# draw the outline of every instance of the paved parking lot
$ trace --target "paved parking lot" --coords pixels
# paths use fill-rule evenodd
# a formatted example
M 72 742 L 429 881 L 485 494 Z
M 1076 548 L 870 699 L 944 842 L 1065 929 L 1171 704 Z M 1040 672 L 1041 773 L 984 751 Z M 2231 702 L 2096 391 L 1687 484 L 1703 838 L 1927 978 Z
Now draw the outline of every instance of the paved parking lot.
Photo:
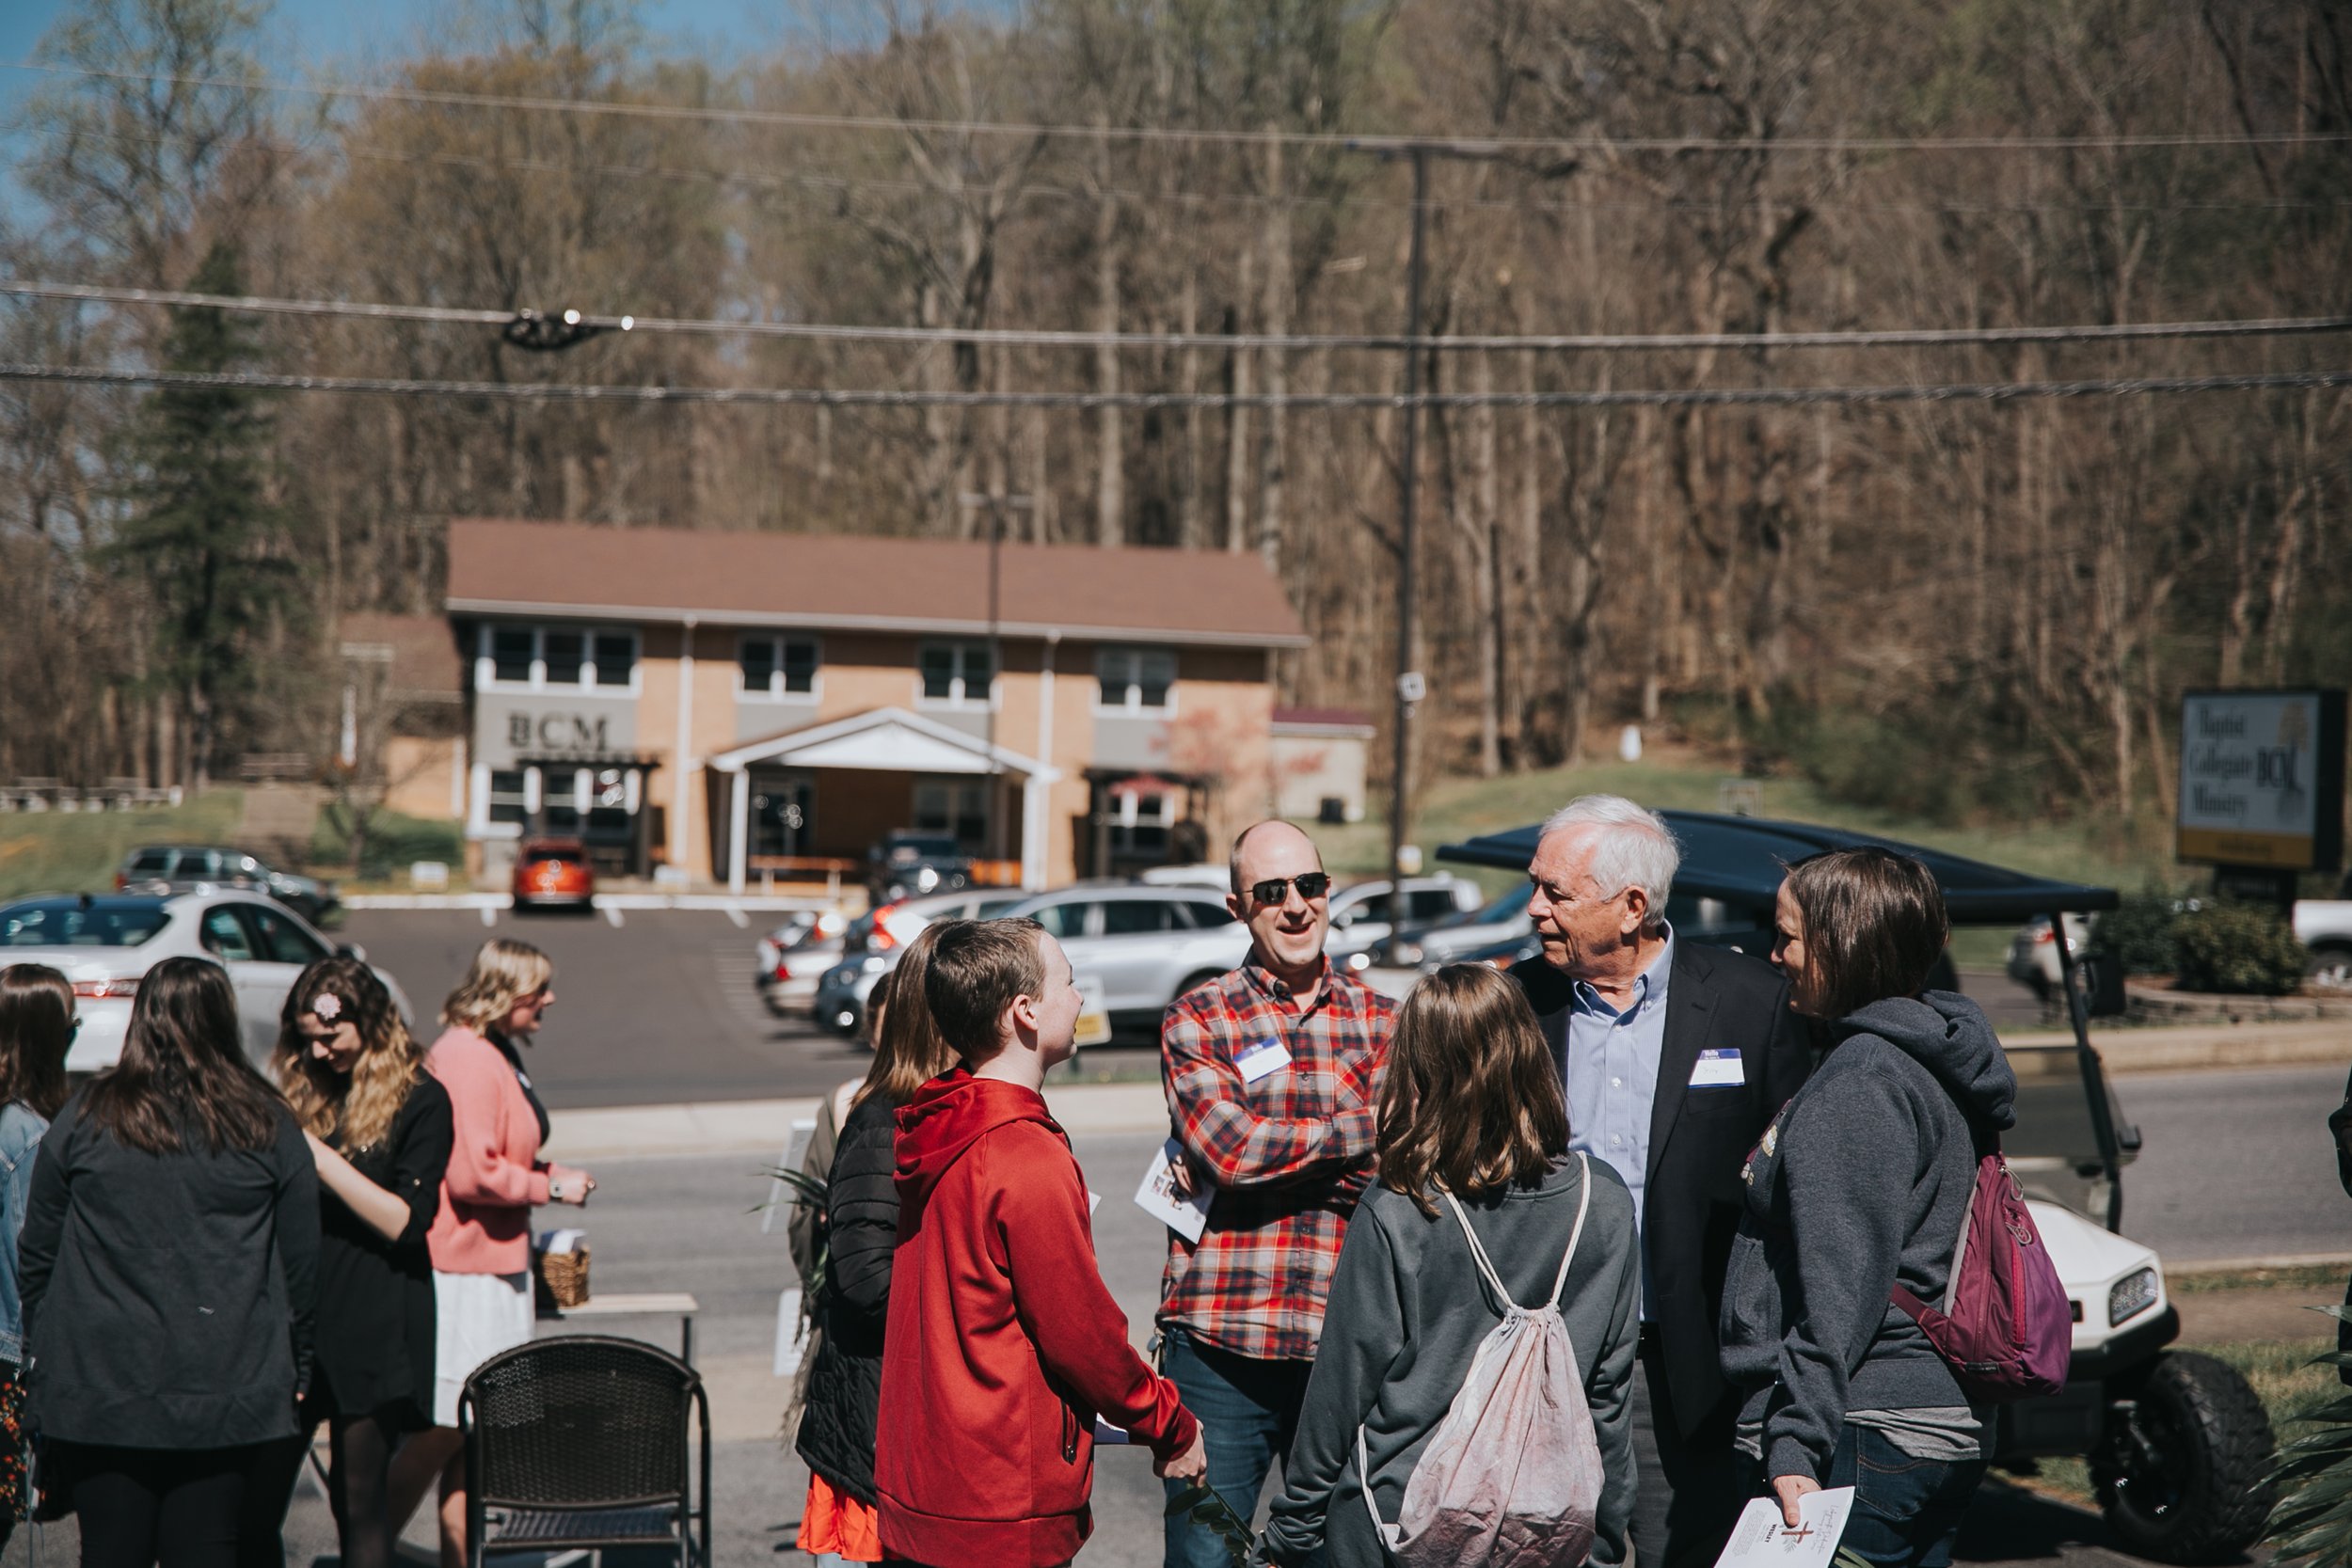
M 756 912 L 743 928 L 720 911 L 625 911 L 615 921 L 601 914 L 495 912 L 491 927 L 474 910 L 363 910 L 351 912 L 342 935 L 399 978 L 426 1027 L 481 942 L 494 934 L 525 941 L 547 951 L 555 963 L 557 1002 L 529 1056 L 533 1081 L 552 1108 L 813 1096 L 865 1069 L 866 1053 L 799 1021 L 778 1021 L 766 1010 L 754 981 L 754 947 L 763 929 Z
M 765 1009 L 754 978 L 754 948 L 768 917 L 752 911 L 741 928 L 723 911 L 635 911 L 591 914 L 493 912 L 486 927 L 481 911 L 458 910 L 355 910 L 342 933 L 400 979 L 426 1026 L 482 941 L 493 934 L 516 937 L 547 950 L 557 964 L 557 1004 L 532 1052 L 529 1069 L 551 1107 L 577 1107 L 774 1098 L 819 1094 L 866 1069 L 866 1053 L 798 1019 L 777 1020 Z M 2039 1022 L 2040 1003 L 1998 973 L 1969 973 L 1963 983 L 2005 1030 Z M 1154 1071 L 1157 1043 L 1147 1033 L 1088 1051 L 1083 1065 L 1089 1070 Z

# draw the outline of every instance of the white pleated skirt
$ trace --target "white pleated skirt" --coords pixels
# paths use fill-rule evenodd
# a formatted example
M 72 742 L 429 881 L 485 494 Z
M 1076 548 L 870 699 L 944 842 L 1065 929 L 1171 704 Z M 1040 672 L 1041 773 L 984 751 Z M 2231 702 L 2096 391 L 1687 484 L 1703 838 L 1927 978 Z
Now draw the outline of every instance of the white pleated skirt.
M 505 1275 L 441 1273 L 434 1271 L 437 1323 L 436 1375 L 433 1420 L 438 1426 L 456 1428 L 459 1399 L 467 1379 L 484 1361 L 533 1338 L 535 1316 L 531 1276 L 527 1272 Z

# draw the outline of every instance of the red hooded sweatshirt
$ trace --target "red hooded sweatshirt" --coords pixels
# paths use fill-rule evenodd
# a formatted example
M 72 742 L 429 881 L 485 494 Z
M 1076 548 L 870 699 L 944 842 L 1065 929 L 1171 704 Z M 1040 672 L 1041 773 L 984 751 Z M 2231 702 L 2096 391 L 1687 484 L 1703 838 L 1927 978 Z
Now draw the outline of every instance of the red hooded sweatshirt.
M 1128 1343 L 1126 1322 L 1101 1278 L 1091 1239 L 1088 1197 L 1066 1136 L 1035 1091 L 957 1069 L 926 1084 L 897 1116 L 896 1179 L 901 1206 L 885 1334 L 875 1472 L 882 1542 L 887 1553 L 941 1568 L 975 1563 L 1041 1568 L 1071 1561 L 1091 1531 L 1092 1426 L 1098 1413 L 1166 1460 L 1189 1447 L 1198 1426 L 1170 1382 L 1154 1374 Z

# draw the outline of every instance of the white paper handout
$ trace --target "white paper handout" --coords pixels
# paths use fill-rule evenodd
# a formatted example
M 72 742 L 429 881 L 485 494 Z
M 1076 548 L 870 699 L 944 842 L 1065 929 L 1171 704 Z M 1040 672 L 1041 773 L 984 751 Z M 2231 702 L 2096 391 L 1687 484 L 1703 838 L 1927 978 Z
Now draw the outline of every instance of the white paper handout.
M 1716 1568 L 1829 1568 L 1851 1511 L 1854 1488 L 1841 1487 L 1805 1494 L 1799 1499 L 1800 1524 L 1793 1529 L 1787 1525 L 1778 1499 L 1772 1496 L 1750 1499 L 1740 1516 Z
M 1146 1172 L 1134 1198 L 1136 1205 L 1190 1242 L 1198 1243 L 1206 1227 L 1211 1195 L 1196 1176 L 1192 1196 L 1181 1196 L 1175 1185 L 1175 1167 L 1182 1155 L 1181 1145 L 1172 1137 L 1166 1140 Z

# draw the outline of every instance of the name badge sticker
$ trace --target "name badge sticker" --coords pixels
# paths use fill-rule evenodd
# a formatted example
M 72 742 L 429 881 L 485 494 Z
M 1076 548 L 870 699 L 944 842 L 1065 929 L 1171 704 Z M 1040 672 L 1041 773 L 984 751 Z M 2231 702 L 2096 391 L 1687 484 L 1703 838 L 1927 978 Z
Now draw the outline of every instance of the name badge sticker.
M 1745 1081 L 1740 1051 L 1735 1048 L 1702 1050 L 1689 1082 L 1690 1087 L 1741 1086 Z
M 1292 1058 L 1286 1047 L 1278 1039 L 1266 1039 L 1236 1057 L 1235 1065 L 1247 1085 L 1253 1084 L 1290 1066 Z

